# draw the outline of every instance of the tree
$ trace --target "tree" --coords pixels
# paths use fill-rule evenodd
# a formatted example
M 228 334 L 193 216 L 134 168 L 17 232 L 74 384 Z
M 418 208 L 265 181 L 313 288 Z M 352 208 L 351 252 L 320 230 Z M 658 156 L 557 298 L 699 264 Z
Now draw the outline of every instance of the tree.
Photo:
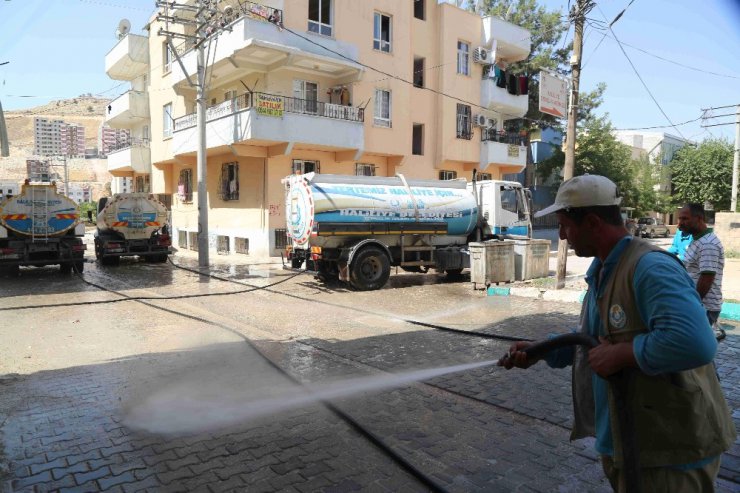
M 634 205 L 635 209 L 634 216 L 641 216 L 653 211 L 660 212 L 669 212 L 672 208 L 670 197 L 666 194 L 659 191 L 660 185 L 665 181 L 664 172 L 664 166 L 660 164 L 654 164 L 662 162 L 659 158 L 655 158 L 655 163 L 651 162 L 647 156 L 643 156 L 633 161 L 635 177 L 635 186 L 637 198 Z
M 613 129 L 607 115 L 600 117 L 594 116 L 587 118 L 577 137 L 577 143 L 575 153 L 575 165 L 574 176 L 582 175 L 587 173 L 606 176 L 616 183 L 623 197 L 622 206 L 637 207 L 639 200 L 640 194 L 636 186 L 636 167 L 631 157 L 630 148 L 616 139 L 613 134 Z M 537 173 L 544 179 L 561 170 L 564 164 L 564 153 L 558 148 L 553 156 L 538 165 Z
M 689 202 L 703 203 L 708 202 L 712 204 L 715 210 L 729 210 L 731 199 L 731 192 L 733 153 L 733 145 L 725 139 L 707 139 L 697 146 L 686 146 L 677 151 L 670 164 L 671 177 L 674 203 L 678 205 Z

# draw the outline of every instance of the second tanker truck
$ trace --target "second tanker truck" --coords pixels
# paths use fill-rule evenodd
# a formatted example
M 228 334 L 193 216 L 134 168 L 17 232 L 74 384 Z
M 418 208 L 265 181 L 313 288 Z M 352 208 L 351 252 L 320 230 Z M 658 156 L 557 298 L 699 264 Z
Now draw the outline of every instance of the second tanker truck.
M 408 271 L 425 271 L 430 268 L 455 276 L 470 265 L 468 243 L 507 236 L 531 237 L 530 202 L 527 191 L 517 182 L 491 180 L 467 182 L 463 180 L 407 180 L 400 174 L 395 177 L 346 176 L 309 173 L 305 175 L 291 175 L 283 180 L 286 191 L 286 218 L 289 243 L 287 255 L 293 269 L 304 268 L 325 279 L 338 278 L 358 290 L 380 289 L 388 280 L 392 265 Z
M 116 265 L 122 256 L 138 256 L 152 262 L 165 262 L 171 250 L 171 240 L 168 223 L 168 212 L 164 204 L 148 193 L 120 193 L 108 198 L 101 198 L 98 203 L 97 226 L 94 240 L 96 257 L 103 265 Z

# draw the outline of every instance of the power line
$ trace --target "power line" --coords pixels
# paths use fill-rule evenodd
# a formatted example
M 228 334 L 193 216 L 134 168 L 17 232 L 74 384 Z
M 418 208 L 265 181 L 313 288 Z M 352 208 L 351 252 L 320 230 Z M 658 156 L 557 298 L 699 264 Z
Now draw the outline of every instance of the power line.
M 727 123 L 716 124 L 708 125 L 702 125 L 702 128 L 714 127 L 719 126 L 736 125 L 736 122 L 729 122 Z
M 660 105 L 650 90 L 624 48 L 610 25 L 609 30 L 612 34 L 617 42 L 622 52 L 627 59 L 634 72 L 649 95 L 660 111 L 669 123 L 684 140 L 688 140 L 686 138 L 671 120 Z M 606 20 L 606 18 L 600 8 L 599 9 L 602 15 Z
M 668 125 L 663 125 L 643 127 L 631 128 L 627 128 L 615 129 L 613 130 L 620 131 L 646 130 L 654 129 L 667 128 L 681 126 L 689 124 L 697 121 L 703 118 L 703 116 L 699 116 L 699 117 L 689 120 L 673 125 L 674 124 Z
M 691 70 L 720 77 L 736 79 L 740 79 L 740 76 L 719 73 L 681 63 L 655 54 L 638 47 L 619 40 L 605 32 L 605 36 L 616 41 L 620 44 L 641 52 L 650 56 L 675 65 Z

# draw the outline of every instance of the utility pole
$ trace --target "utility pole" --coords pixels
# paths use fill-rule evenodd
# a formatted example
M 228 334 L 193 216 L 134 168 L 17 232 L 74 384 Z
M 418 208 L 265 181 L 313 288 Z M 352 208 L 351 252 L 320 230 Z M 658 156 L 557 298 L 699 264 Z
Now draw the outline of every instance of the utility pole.
M 157 1 L 156 6 L 164 10 L 157 14 L 156 20 L 165 22 L 166 28 L 158 30 L 158 35 L 166 37 L 168 47 L 181 68 L 190 86 L 196 89 L 197 154 L 198 232 L 198 261 L 200 267 L 209 267 L 209 238 L 207 184 L 206 108 L 207 94 L 205 44 L 222 29 L 231 30 L 227 26 L 233 18 L 233 7 L 227 6 L 220 10 L 214 0 L 196 0 L 193 6 L 175 2 Z M 191 44 L 196 52 L 196 81 L 192 80 L 186 69 L 178 51 L 173 44 L 173 38 L 182 39 Z M 192 35 L 169 30 L 169 23 L 190 26 L 195 30 Z
M 731 212 L 737 212 L 737 203 L 738 181 L 738 169 L 740 165 L 740 105 L 736 105 L 735 133 L 734 156 L 733 162 L 732 183 L 731 208 Z
M 568 115 L 566 135 L 566 146 L 563 173 L 563 179 L 567 180 L 573 177 L 575 164 L 576 126 L 582 53 L 584 24 L 586 14 L 594 5 L 592 0 L 578 0 L 570 14 L 571 19 L 574 24 L 573 53 L 571 57 L 571 77 Z M 561 289 L 565 287 L 568 245 L 567 240 L 560 239 L 558 245 L 557 281 L 556 288 Z

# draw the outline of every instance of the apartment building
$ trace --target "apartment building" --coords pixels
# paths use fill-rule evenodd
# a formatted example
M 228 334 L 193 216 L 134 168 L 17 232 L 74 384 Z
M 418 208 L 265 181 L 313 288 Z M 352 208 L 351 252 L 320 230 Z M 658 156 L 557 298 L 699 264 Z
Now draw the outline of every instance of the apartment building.
M 134 191 L 151 192 L 150 113 L 148 90 L 149 85 L 148 81 L 150 70 L 150 37 L 130 33 L 121 37 L 116 45 L 110 50 L 105 59 L 106 71 L 111 79 L 130 82 L 129 88 L 107 106 L 104 124 L 99 133 L 99 147 L 107 158 L 108 171 L 113 177 L 111 188 L 114 193 L 125 193 Z
M 84 157 L 85 153 L 85 130 L 83 125 L 70 123 L 57 119 L 50 119 L 39 117 L 34 117 L 34 155 L 43 156 L 61 156 Z
M 112 128 L 104 122 L 99 127 L 98 132 L 97 147 L 99 155 L 104 157 L 111 153 L 123 148 L 130 142 L 130 130 L 125 128 Z
M 524 169 L 527 152 L 519 136 L 503 133 L 505 120 L 523 116 L 528 108 L 527 79 L 506 74 L 507 64 L 527 58 L 530 50 L 530 32 L 497 18 L 479 16 L 447 2 L 379 0 L 356 2 L 333 0 L 269 0 L 259 3 L 223 0 L 217 8 L 231 5 L 237 14 L 229 28 L 214 35 L 209 47 L 206 128 L 209 243 L 221 253 L 276 255 L 285 244 L 284 176 L 297 172 L 391 176 L 400 173 L 409 178 L 446 179 L 470 177 L 475 168 L 494 180 Z M 122 67 L 128 67 L 128 78 L 149 76 L 146 90 L 151 126 L 151 191 L 172 194 L 172 223 L 180 247 L 195 248 L 198 225 L 196 169 L 197 134 L 194 90 L 187 81 L 196 71 L 196 53 L 186 41 L 177 47 L 183 69 L 158 33 L 163 24 L 151 18 L 148 38 L 129 34 L 106 57 L 107 72 L 121 78 Z M 148 57 L 134 56 L 147 41 Z
M 61 154 L 65 156 L 74 157 L 85 157 L 85 129 L 82 124 L 64 123 L 61 127 L 60 131 L 61 147 Z
M 50 119 L 39 117 L 34 117 L 34 155 L 41 156 L 53 156 L 62 154 L 62 129 L 66 123 L 62 120 L 56 119 Z

